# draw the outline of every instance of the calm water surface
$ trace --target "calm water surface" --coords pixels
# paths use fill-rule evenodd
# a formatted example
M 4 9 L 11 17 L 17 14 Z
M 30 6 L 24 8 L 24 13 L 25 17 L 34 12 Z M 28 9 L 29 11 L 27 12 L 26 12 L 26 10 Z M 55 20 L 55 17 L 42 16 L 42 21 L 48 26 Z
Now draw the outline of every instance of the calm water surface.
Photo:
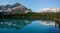
M 60 33 L 60 27 L 59 29 L 56 25 L 55 27 L 55 22 L 50 20 L 33 20 L 21 19 L 0 19 L 0 33 Z

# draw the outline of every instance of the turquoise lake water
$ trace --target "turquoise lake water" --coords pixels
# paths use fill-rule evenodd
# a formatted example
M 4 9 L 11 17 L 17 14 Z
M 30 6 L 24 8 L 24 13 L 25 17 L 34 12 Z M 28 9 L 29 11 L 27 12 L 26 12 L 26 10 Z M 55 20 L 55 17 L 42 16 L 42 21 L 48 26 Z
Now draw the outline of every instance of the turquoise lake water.
M 60 33 L 60 27 L 59 29 L 56 25 L 55 27 L 55 22 L 50 20 L 33 20 L 21 19 L 0 19 L 0 33 Z

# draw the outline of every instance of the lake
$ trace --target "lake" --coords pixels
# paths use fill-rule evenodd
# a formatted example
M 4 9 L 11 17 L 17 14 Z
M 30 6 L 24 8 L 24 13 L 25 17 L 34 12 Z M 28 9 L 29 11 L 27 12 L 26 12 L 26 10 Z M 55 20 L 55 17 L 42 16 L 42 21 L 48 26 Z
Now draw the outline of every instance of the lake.
M 51 20 L 33 20 L 29 19 L 31 20 L 25 19 L 5 19 L 7 18 L 1 19 L 0 17 L 0 33 L 60 33 L 60 27 L 59 29 L 56 25 L 55 27 L 55 21 Z

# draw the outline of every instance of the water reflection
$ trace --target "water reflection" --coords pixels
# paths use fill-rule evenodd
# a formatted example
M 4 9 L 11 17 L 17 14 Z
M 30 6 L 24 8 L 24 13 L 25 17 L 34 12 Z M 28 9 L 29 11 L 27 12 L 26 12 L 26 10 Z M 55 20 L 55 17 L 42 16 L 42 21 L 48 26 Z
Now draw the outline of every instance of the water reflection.
M 55 21 L 46 21 L 40 20 L 40 23 L 44 25 L 51 26 L 55 26 Z
M 18 19 L 4 19 L 0 20 L 0 28 L 9 28 L 7 29 L 12 28 L 14 28 L 19 29 L 25 26 L 26 25 L 32 23 L 28 20 L 24 20 Z
M 50 26 L 55 26 L 55 21 L 51 21 L 47 20 L 49 21 L 41 20 L 32 20 L 20 19 L 0 19 L 0 25 L 1 27 L 0 28 L 9 28 L 7 29 L 14 28 L 19 29 L 31 23 L 33 22 L 31 21 L 36 21 L 43 25 Z
M 19 31 L 22 33 L 56 33 L 56 27 L 52 25 L 51 26 L 42 24 L 43 22 L 36 20 L 37 21 L 32 21 L 32 23 L 26 26 L 22 29 Z M 46 20 L 46 22 L 47 22 L 47 21 Z M 41 22 L 41 23 L 40 24 L 40 22 Z
M 55 21 L 54 21 L 49 20 L 51 21 L 47 20 L 49 21 L 42 20 L 34 20 L 22 19 L 0 19 L 0 31 L 5 33 L 7 31 L 8 32 L 12 33 L 10 32 L 15 33 L 60 33 L 60 29 L 59 28 L 55 26 Z M 8 28 L 6 29 L 1 29 L 3 28 Z M 16 28 L 17 30 L 15 30 Z M 15 29 L 12 29 L 13 28 Z M 19 29 L 20 30 L 18 30 L 18 29 Z M 6 31 L 5 31 L 5 30 L 6 30 Z

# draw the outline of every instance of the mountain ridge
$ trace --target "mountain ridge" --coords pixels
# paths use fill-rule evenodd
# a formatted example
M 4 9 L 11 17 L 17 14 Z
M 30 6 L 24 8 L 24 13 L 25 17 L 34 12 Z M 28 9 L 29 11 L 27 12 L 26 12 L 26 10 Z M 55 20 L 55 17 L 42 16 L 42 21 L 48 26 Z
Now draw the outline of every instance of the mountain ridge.
M 32 11 L 32 10 L 29 9 L 19 3 L 15 3 L 17 4 L 11 5 L 8 4 L 4 6 L 0 6 L 0 13 L 7 14 L 11 14 L 22 13 L 28 13 Z

